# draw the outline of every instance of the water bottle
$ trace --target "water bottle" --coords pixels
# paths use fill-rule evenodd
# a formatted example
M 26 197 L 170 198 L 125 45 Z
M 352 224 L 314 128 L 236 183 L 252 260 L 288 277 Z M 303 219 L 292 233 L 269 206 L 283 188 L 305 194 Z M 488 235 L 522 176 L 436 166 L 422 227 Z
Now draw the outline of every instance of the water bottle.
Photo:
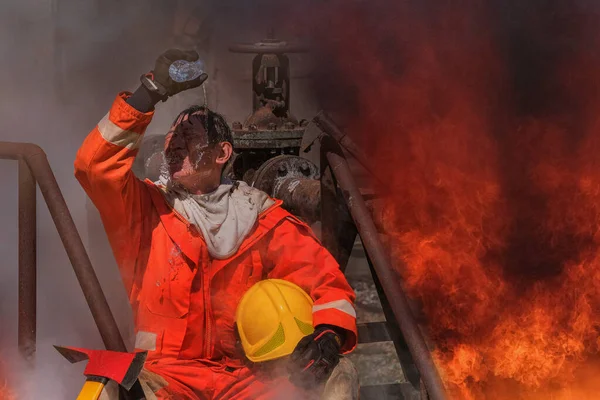
M 169 74 L 172 80 L 179 83 L 193 80 L 199 77 L 203 72 L 204 67 L 203 62 L 199 59 L 198 61 L 192 62 L 181 60 L 174 61 L 169 68 Z

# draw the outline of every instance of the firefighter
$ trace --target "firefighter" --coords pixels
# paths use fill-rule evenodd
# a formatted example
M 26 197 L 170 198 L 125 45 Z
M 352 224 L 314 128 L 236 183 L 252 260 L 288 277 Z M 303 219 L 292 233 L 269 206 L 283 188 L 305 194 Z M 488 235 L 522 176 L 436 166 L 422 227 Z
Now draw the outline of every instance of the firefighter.
M 160 399 L 263 399 L 303 392 L 301 386 L 278 378 L 262 378 L 249 368 L 236 343 L 234 328 L 236 308 L 244 293 L 257 282 L 266 279 L 282 279 L 296 284 L 311 296 L 313 331 L 296 346 L 290 357 L 298 381 L 323 381 L 338 363 L 340 356 L 353 350 L 357 343 L 354 294 L 330 253 L 320 244 L 309 227 L 281 208 L 281 202 L 242 182 L 230 182 L 220 176 L 232 153 L 232 133 L 222 116 L 204 107 L 193 106 L 178 115 L 165 139 L 165 163 L 160 181 L 139 181 L 131 171 L 142 137 L 154 114 L 154 105 L 182 91 L 200 86 L 208 76 L 204 74 L 192 81 L 177 83 L 169 77 L 169 65 L 176 60 L 197 61 L 198 53 L 172 49 L 159 56 L 152 72 L 141 77 L 143 84 L 133 93 L 123 92 L 118 94 L 110 110 L 85 139 L 75 159 L 75 176 L 99 211 L 134 312 L 136 336 L 135 349 L 150 352 L 145 366 L 148 373 L 159 375 L 165 383 L 155 394 Z

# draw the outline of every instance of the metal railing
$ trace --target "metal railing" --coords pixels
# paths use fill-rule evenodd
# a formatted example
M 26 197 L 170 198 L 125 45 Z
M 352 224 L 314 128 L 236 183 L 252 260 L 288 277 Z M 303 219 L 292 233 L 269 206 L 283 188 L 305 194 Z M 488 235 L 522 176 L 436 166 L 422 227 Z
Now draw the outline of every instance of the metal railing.
M 36 349 L 36 287 L 37 283 L 36 230 L 36 183 L 42 194 L 77 278 L 105 346 L 109 350 L 127 352 L 126 347 L 113 316 L 84 246 L 48 161 L 45 153 L 39 146 L 30 143 L 0 142 L 0 159 L 18 160 L 19 166 L 19 207 L 18 219 L 19 232 L 18 251 L 19 255 L 18 332 L 18 342 L 19 350 L 26 359 L 32 359 Z
M 410 308 L 408 301 L 401 284 L 401 278 L 392 264 L 380 239 L 379 234 L 367 205 L 353 176 L 343 151 L 342 147 L 358 159 L 367 168 L 366 158 L 362 155 L 360 149 L 345 135 L 335 125 L 323 112 L 313 119 L 325 134 L 321 138 L 321 171 L 329 170 L 344 197 L 347 206 L 366 251 L 368 259 L 374 270 L 390 308 L 413 358 L 430 399 L 435 400 L 443 400 L 447 399 L 445 388 L 434 362 L 424 337 Z

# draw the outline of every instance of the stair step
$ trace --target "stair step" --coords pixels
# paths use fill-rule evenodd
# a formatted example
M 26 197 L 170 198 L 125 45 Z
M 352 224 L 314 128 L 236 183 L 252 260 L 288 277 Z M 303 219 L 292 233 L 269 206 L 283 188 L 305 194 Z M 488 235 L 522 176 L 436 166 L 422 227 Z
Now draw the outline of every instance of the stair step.
M 419 390 L 414 388 L 405 375 L 411 376 L 411 365 L 407 365 L 408 370 L 404 371 L 398 355 L 403 356 L 403 351 L 397 351 L 389 332 L 384 312 L 381 303 L 360 239 L 357 238 L 345 274 L 356 295 L 357 326 L 359 343 L 355 351 L 348 356 L 357 368 L 361 387 L 360 400 L 420 400 Z
M 371 322 L 357 325 L 359 343 L 365 343 L 384 342 L 392 340 L 389 334 L 387 329 L 386 322 Z
M 354 364 L 358 371 L 361 385 L 377 385 L 399 383 L 405 383 L 407 382 L 403 374 L 401 365 L 398 359 L 393 342 L 389 341 L 385 342 L 363 343 L 358 345 L 354 352 L 347 356 Z
M 360 400 L 420 400 L 420 393 L 408 383 L 397 384 L 374 385 L 368 386 L 362 386 L 360 389 Z

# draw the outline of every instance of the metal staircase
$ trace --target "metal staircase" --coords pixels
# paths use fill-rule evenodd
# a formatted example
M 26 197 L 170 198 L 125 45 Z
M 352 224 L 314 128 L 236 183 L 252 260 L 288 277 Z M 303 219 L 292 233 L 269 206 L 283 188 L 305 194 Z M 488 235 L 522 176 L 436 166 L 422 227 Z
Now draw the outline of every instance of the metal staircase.
M 386 317 L 360 238 L 356 239 L 346 270 L 346 277 L 355 291 L 357 297 L 355 303 L 357 314 L 359 344 L 357 348 L 349 357 L 358 369 L 361 387 L 360 398 L 364 400 L 386 400 L 391 399 L 418 400 L 422 399 L 418 385 L 418 375 L 415 385 L 407 378 L 415 367 L 409 361 L 404 363 L 404 370 L 400 359 L 410 357 L 406 345 L 398 351 L 389 332 L 389 326 Z

